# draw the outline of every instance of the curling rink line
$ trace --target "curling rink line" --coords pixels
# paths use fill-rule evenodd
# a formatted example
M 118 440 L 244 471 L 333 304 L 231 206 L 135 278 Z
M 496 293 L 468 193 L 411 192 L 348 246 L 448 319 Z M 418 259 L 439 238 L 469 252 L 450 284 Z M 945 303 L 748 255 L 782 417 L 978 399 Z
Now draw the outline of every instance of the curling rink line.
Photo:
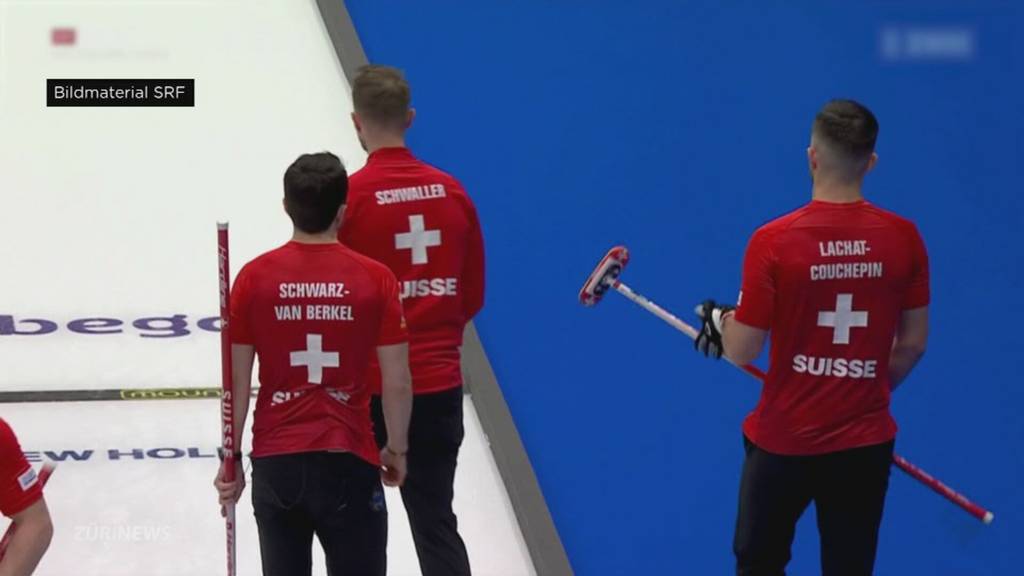
M 55 538 L 37 573 L 41 576 L 217 576 L 225 573 L 224 530 L 212 482 L 219 461 L 214 457 L 218 431 L 218 403 L 212 400 L 170 400 L 162 401 L 13 404 L 2 405 L 2 415 L 18 433 L 23 448 L 36 467 L 53 458 L 45 452 L 65 453 L 45 492 L 55 524 Z M 457 471 L 455 507 L 475 575 L 482 576 L 526 576 L 534 574 L 526 548 L 470 398 L 465 397 L 465 438 Z M 404 508 L 397 490 L 386 489 L 389 517 L 389 576 L 412 576 L 420 574 Z M 238 575 L 260 575 L 258 542 L 251 504 L 251 484 L 238 504 Z M 314 544 L 314 575 L 326 575 L 320 544 Z M 81 460 L 75 460 L 68 452 L 74 451 Z

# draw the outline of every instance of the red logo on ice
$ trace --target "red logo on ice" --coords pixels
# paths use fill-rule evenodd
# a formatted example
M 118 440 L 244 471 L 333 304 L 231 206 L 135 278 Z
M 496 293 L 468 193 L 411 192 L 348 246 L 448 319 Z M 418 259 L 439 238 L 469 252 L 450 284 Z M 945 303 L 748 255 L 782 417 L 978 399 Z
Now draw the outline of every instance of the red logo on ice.
M 57 46 L 68 46 L 76 44 L 76 28 L 60 27 L 51 29 L 51 44 Z

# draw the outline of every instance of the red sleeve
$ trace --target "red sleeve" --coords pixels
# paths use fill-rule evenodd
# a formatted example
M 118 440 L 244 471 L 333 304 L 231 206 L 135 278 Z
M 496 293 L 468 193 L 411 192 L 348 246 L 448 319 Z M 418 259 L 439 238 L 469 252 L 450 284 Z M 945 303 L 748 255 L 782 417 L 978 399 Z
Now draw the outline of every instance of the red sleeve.
M 476 209 L 467 198 L 466 204 L 470 225 L 466 258 L 463 267 L 461 282 L 463 295 L 463 309 L 465 321 L 469 321 L 480 311 L 484 304 L 485 274 L 485 259 L 482 232 Z
M 251 274 L 250 265 L 246 265 L 239 273 L 231 290 L 230 314 L 229 321 L 230 339 L 233 344 L 253 345 L 254 341 L 251 330 L 250 313 L 251 287 Z
M 743 324 L 764 330 L 769 330 L 772 322 L 775 296 L 775 282 L 773 277 L 774 257 L 771 246 L 771 235 L 762 228 L 755 232 L 748 244 L 744 259 L 742 284 L 735 318 Z
M 929 268 L 928 254 L 922 238 L 916 227 L 911 228 L 911 243 L 912 247 L 911 254 L 912 259 L 911 280 L 903 304 L 903 310 L 925 307 L 930 303 Z
M 38 481 L 37 473 L 26 460 L 15 435 L 6 422 L 0 418 L 0 513 L 9 517 L 21 512 L 42 498 L 42 487 Z
M 381 277 L 382 296 L 384 297 L 384 307 L 377 345 L 384 346 L 399 344 L 409 341 L 406 322 L 404 318 L 397 280 L 393 273 L 383 268 L 384 272 Z

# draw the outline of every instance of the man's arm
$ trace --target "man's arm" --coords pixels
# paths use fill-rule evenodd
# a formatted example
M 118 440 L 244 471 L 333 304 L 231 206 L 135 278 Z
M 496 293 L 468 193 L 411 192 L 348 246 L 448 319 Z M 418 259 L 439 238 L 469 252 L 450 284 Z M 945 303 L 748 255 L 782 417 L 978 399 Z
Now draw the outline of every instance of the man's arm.
M 766 226 L 755 231 L 748 243 L 744 256 L 741 290 L 737 306 L 721 305 L 712 300 L 706 301 L 696 309 L 702 321 L 701 330 L 695 342 L 696 349 L 717 359 L 723 355 L 736 364 L 742 366 L 752 363 L 760 354 L 766 341 L 774 310 L 775 285 L 774 276 L 774 254 L 772 246 L 772 234 Z
M 388 435 L 388 447 L 395 453 L 404 454 L 408 449 L 408 427 L 412 409 L 412 389 L 411 376 L 408 364 L 409 348 L 407 343 L 379 346 L 377 350 L 382 379 L 382 407 Z
M 252 370 L 255 355 L 254 346 L 247 344 L 232 344 L 232 371 L 233 417 L 232 439 L 235 452 L 240 452 L 250 399 Z M 229 483 L 224 480 L 225 470 L 223 461 L 214 482 L 222 507 L 222 516 L 226 513 L 224 506 L 229 503 L 236 503 L 244 490 L 245 482 L 242 459 L 238 457 L 235 461 L 235 480 Z
M 234 414 L 233 443 L 236 452 L 241 450 L 243 434 L 247 417 L 251 393 L 251 383 L 255 352 L 254 346 L 247 344 L 232 344 L 232 380 L 234 400 L 233 404 Z
M 724 355 L 734 363 L 740 366 L 750 364 L 759 357 L 767 339 L 768 331 L 749 326 L 735 319 L 733 313 L 726 313 L 722 319 L 722 336 Z
M 409 348 L 407 343 L 378 346 L 377 351 L 382 377 L 382 408 L 387 431 L 388 445 L 380 452 L 383 466 L 382 478 L 387 486 L 401 486 L 404 481 L 407 469 L 406 464 L 406 455 L 408 451 L 408 430 L 412 409 L 412 387 L 411 376 L 408 364 Z
M 44 498 L 40 499 L 26 509 L 12 516 L 13 522 L 17 528 L 9 544 L 5 555 L 0 563 L 0 576 L 28 576 L 33 572 L 48 548 L 53 536 L 53 528 L 50 516 Z
M 890 389 L 895 390 L 907 376 L 925 353 L 929 327 L 928 306 L 903 311 L 897 330 L 889 363 Z
M 929 264 L 927 251 L 917 227 L 908 228 L 912 250 L 912 279 L 902 303 L 902 311 L 894 340 L 889 363 L 890 389 L 895 390 L 907 376 L 924 354 L 926 348 L 929 325 L 928 316 L 928 305 L 930 298 Z
M 700 333 L 695 343 L 698 350 L 716 358 L 724 355 L 739 366 L 750 364 L 760 355 L 766 341 L 774 311 L 775 286 L 774 275 L 774 252 L 772 246 L 772 234 L 768 228 L 762 227 L 753 234 L 745 251 L 741 290 L 737 307 L 722 305 L 710 300 L 699 306 L 697 311 L 702 321 Z

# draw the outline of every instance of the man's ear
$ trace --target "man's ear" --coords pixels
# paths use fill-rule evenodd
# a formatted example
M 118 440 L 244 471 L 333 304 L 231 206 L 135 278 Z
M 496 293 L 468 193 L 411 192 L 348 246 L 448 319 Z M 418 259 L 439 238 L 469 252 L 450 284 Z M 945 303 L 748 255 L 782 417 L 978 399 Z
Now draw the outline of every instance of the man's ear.
M 362 129 L 360 120 L 358 116 L 355 112 L 352 112 L 350 116 L 353 123 L 353 125 L 357 132 L 361 132 L 361 128 Z
M 344 215 L 347 205 L 347 203 L 343 203 L 339 208 L 335 220 L 335 224 L 336 228 L 340 230 L 342 223 L 343 225 Z
M 414 108 L 410 108 L 407 114 L 405 125 L 405 128 L 408 129 L 411 127 L 416 115 L 416 111 Z
M 813 145 L 808 147 L 806 151 L 810 168 L 814 170 L 818 168 L 818 162 L 817 151 L 813 146 Z
M 872 153 L 872 154 L 868 161 L 865 171 L 865 173 L 870 172 L 875 166 L 878 160 L 878 156 L 876 153 Z

